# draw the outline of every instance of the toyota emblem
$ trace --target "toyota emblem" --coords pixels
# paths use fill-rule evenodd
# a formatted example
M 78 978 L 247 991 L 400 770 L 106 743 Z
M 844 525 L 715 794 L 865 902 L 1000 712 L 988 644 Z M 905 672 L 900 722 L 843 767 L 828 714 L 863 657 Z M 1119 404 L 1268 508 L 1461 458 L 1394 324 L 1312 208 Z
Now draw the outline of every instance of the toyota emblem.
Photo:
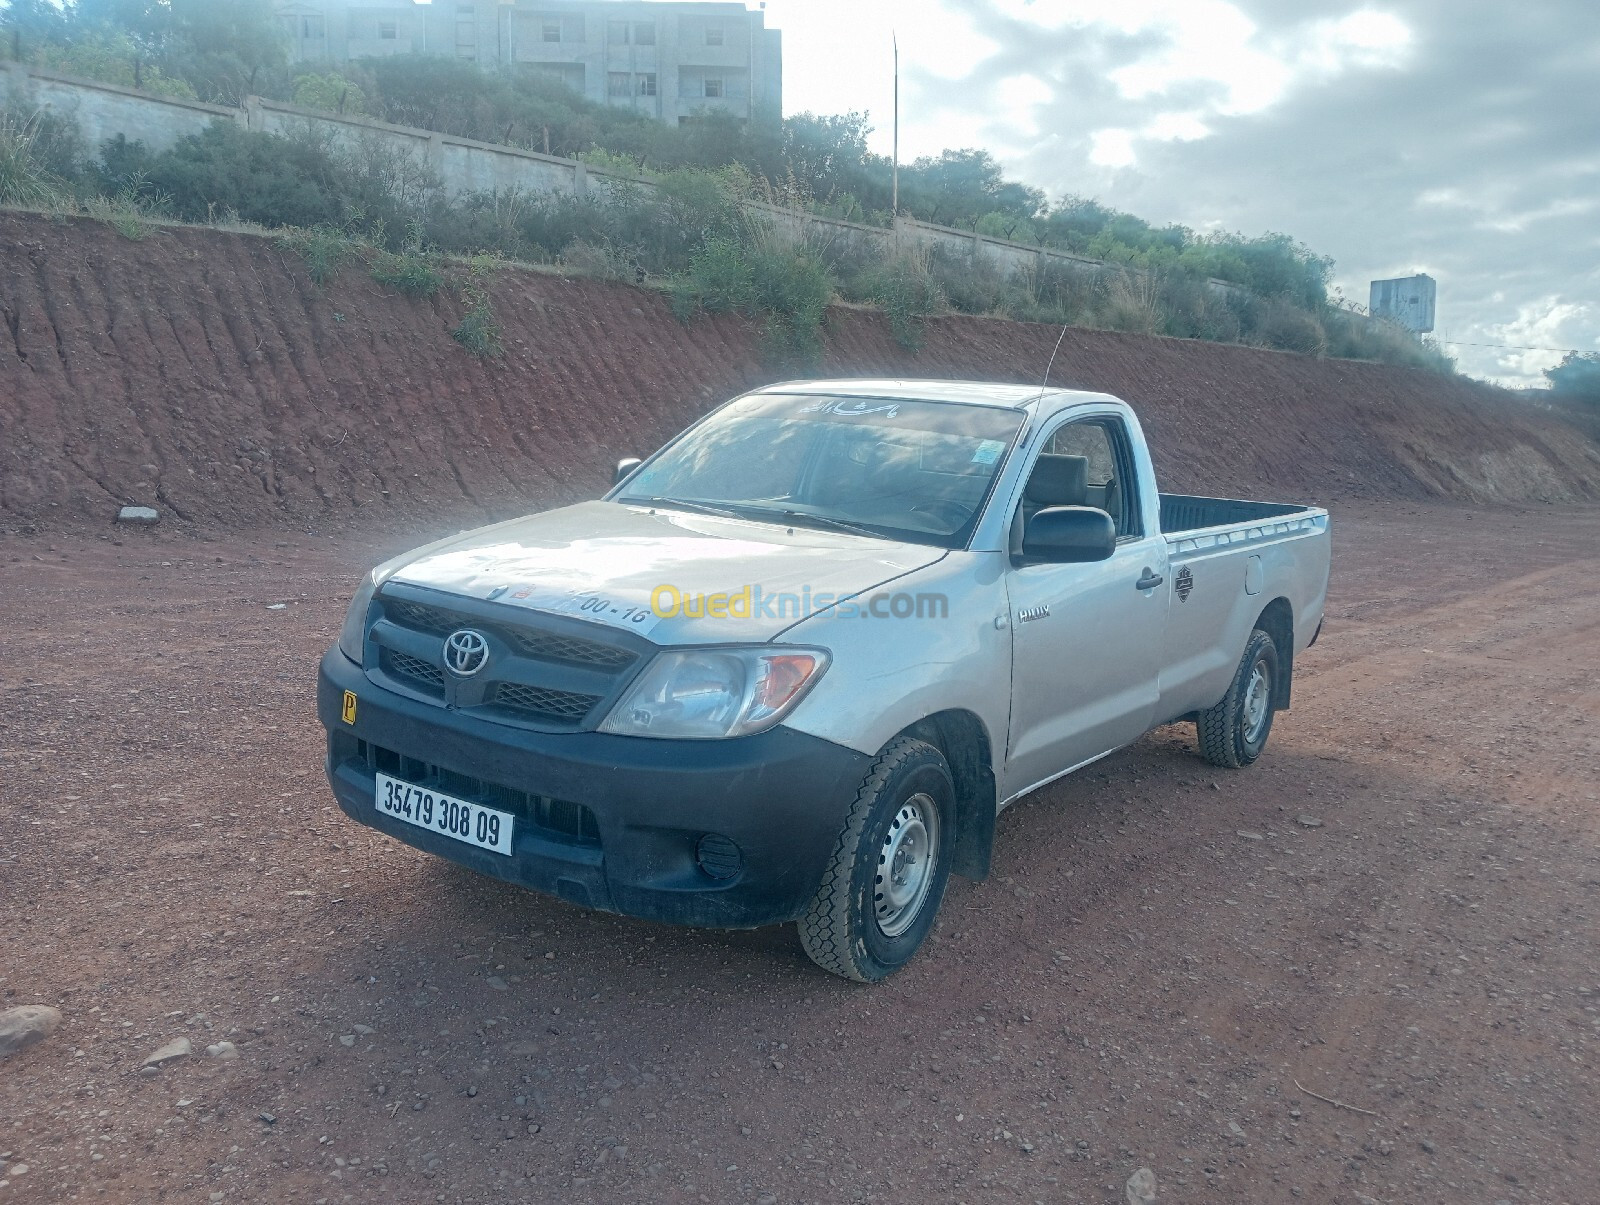
M 482 633 L 469 629 L 462 629 L 451 634 L 446 640 L 444 646 L 444 659 L 446 667 L 451 673 L 463 678 L 475 675 L 484 668 L 488 660 L 488 642 Z

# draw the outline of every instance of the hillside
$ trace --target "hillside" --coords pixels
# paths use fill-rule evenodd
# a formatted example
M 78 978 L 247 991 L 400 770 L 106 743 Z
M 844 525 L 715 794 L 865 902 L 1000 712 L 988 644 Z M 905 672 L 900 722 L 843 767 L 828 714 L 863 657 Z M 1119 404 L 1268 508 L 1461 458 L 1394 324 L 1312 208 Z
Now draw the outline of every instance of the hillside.
M 521 270 L 501 273 L 491 287 L 506 354 L 478 360 L 449 337 L 462 312 L 452 296 L 418 302 L 381 288 L 355 264 L 319 290 L 296 255 L 263 237 L 196 229 L 161 229 L 134 243 L 99 223 L 0 212 L 0 300 L 9 346 L 0 342 L 0 527 L 50 529 L 107 522 L 121 503 L 153 504 L 195 532 L 262 527 L 421 529 L 480 521 L 598 493 L 618 455 L 646 452 L 715 402 L 770 379 L 753 324 L 728 316 L 678 323 L 660 293 Z M 1062 344 L 1051 383 L 1112 391 L 1140 409 L 1166 489 L 1337 503 L 1347 499 L 1453 499 L 1470 502 L 1588 501 L 1600 497 L 1600 449 L 1580 430 L 1497 389 L 1415 371 L 1205 343 L 1071 329 Z M 882 315 L 835 308 L 828 321 L 825 373 L 1038 380 L 1059 328 L 963 317 L 932 320 L 920 355 L 897 346 Z

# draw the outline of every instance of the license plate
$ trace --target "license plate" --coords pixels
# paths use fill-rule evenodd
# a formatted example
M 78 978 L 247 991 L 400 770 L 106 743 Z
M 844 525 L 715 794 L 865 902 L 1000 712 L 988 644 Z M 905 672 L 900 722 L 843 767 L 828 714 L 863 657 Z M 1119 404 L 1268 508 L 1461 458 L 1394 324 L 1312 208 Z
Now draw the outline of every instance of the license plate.
M 411 784 L 380 773 L 376 777 L 376 806 L 378 813 L 398 819 L 414 826 L 505 855 L 511 855 L 514 819 L 512 815 Z

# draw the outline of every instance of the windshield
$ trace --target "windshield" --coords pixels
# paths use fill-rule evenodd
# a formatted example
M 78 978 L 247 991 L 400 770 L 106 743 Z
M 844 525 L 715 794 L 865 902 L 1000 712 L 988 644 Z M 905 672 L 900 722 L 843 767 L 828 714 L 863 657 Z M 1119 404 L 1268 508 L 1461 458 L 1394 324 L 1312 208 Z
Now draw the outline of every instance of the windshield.
M 637 471 L 612 498 L 625 503 L 671 505 L 793 525 L 822 527 L 949 548 L 965 545 L 1024 415 L 1017 410 L 939 402 L 816 395 L 760 395 L 736 400 L 695 426 Z

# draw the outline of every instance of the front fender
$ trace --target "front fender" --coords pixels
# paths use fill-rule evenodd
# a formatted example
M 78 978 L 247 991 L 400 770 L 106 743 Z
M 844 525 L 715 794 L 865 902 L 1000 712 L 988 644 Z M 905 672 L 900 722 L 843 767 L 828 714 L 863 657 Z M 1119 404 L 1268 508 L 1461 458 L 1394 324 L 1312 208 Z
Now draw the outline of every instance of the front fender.
M 955 552 L 934 565 L 898 579 L 844 607 L 837 606 L 806 619 L 782 635 L 782 641 L 824 646 L 833 654 L 830 669 L 796 711 L 785 720 L 786 725 L 865 753 L 876 754 L 898 734 L 927 717 L 956 709 L 977 715 L 988 735 L 991 765 L 1003 765 L 1011 696 L 1011 638 L 1001 552 Z

